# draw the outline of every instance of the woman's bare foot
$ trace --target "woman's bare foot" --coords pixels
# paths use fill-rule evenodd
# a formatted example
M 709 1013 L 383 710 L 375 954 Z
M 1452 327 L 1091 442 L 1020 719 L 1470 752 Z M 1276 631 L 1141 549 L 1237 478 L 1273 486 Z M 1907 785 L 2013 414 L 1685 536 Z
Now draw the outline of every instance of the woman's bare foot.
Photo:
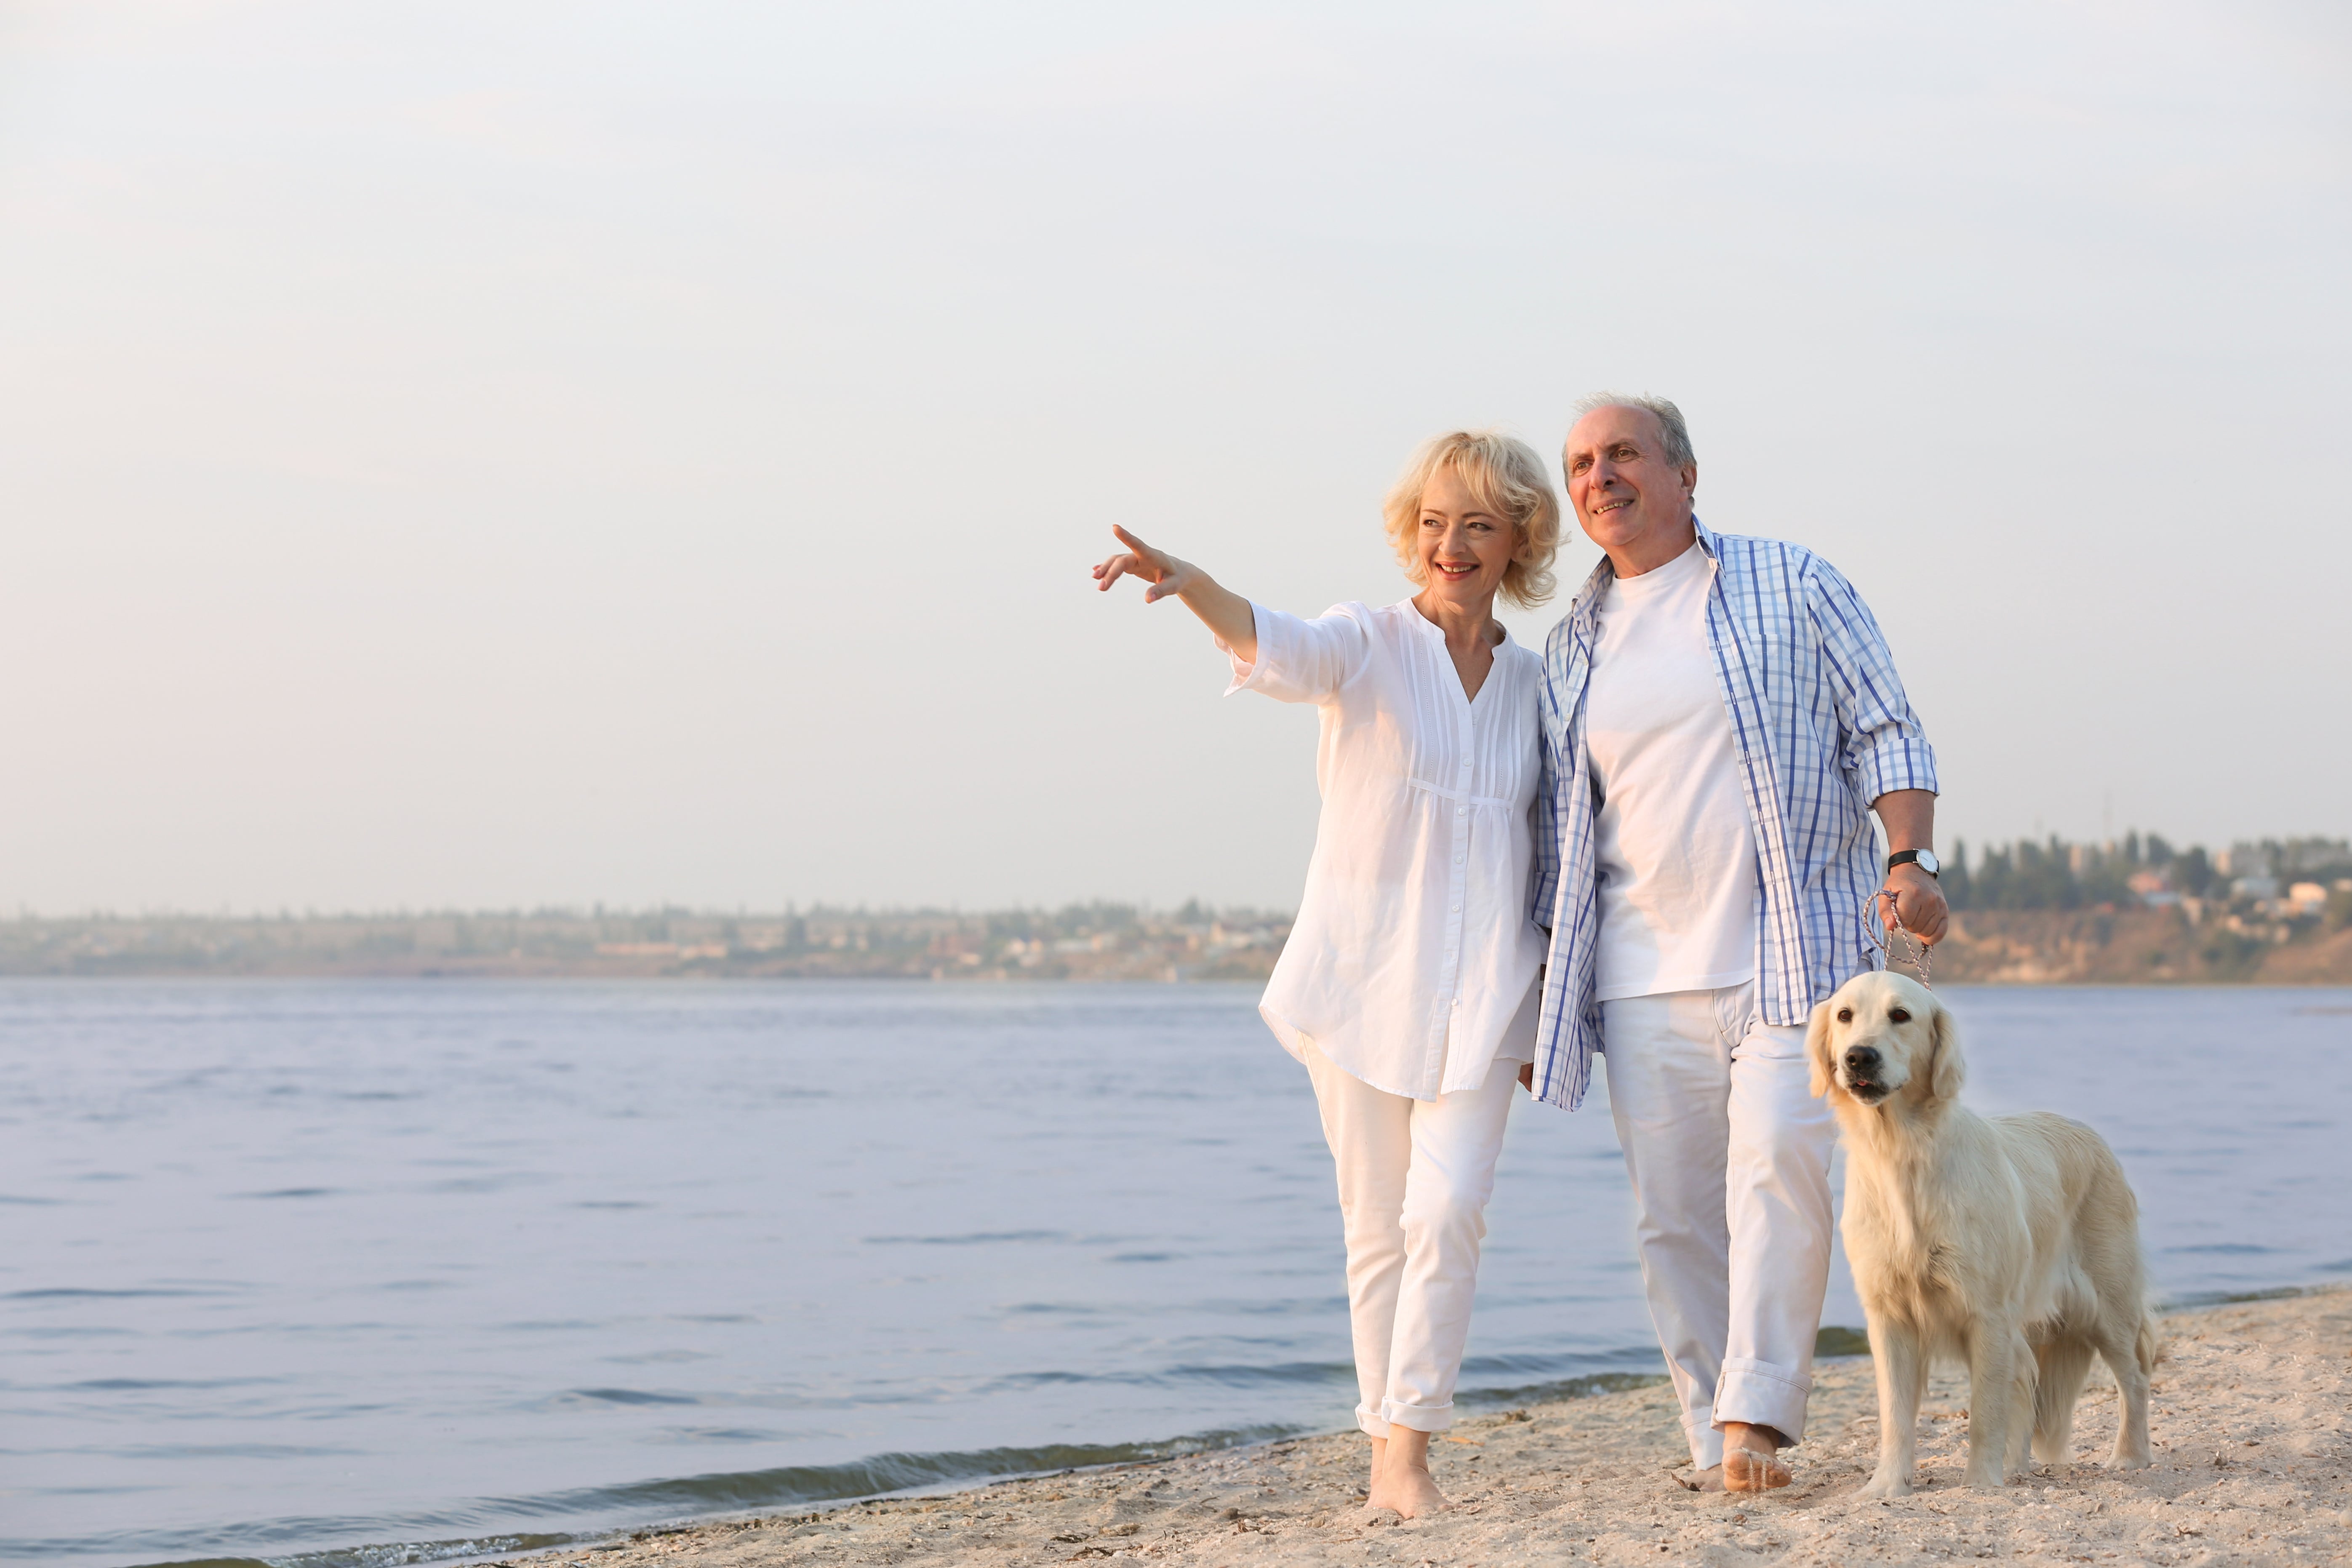
M 1781 1435 L 1772 1428 L 1727 1422 L 1724 1426 L 1726 1447 L 1720 1484 L 1724 1491 L 1758 1493 L 1789 1486 L 1792 1479 L 1790 1470 L 1776 1458 L 1778 1448 L 1782 1446 Z
M 1427 1461 L 1429 1434 L 1392 1426 L 1390 1438 L 1377 1449 L 1375 1471 L 1367 1508 L 1391 1510 L 1407 1520 L 1428 1515 L 1450 1506 L 1430 1475 Z

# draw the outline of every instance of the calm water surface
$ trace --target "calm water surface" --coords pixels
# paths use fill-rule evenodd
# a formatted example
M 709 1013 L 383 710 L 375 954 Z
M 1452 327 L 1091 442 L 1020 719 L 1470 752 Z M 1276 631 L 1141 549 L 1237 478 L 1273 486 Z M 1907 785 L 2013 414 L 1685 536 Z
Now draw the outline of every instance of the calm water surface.
M 455 1556 L 678 1516 L 792 1505 L 963 1477 L 1346 1424 L 1353 1399 L 1332 1185 L 1306 1079 L 1255 1019 L 1254 987 L 226 982 L 0 983 L 0 1557 L 88 1566 L 240 1557 L 321 1564 Z M 1954 990 L 1981 1109 L 2051 1107 L 2092 1121 L 2116 1145 L 2142 1196 L 2158 1281 L 2179 1299 L 2352 1274 L 2341 1190 L 2352 1113 L 2352 991 Z M 1576 1116 L 1520 1103 L 1503 1162 L 1465 1385 L 1488 1398 L 1656 1365 L 1632 1258 L 1622 1169 L 1601 1098 Z M 1860 1322 L 1842 1276 L 1827 1321 Z

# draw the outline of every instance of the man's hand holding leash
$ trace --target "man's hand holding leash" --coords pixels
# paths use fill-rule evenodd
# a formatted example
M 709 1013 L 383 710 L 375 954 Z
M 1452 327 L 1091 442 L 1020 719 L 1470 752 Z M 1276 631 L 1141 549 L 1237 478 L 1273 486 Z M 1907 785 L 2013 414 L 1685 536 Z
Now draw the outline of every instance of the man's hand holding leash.
M 1942 941 L 1948 926 L 1948 907 L 1937 879 L 1911 865 L 1899 865 L 1888 872 L 1883 885 L 1881 907 L 1885 925 L 1892 931 L 1899 921 L 1902 928 L 1929 945 Z

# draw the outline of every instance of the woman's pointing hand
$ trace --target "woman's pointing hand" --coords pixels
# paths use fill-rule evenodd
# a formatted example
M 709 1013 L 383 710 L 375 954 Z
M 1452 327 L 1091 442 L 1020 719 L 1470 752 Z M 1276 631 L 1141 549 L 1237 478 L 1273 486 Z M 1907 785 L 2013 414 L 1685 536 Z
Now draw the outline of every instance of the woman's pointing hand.
M 1198 567 L 1153 548 L 1120 526 L 1113 525 L 1112 532 L 1127 548 L 1092 569 L 1099 590 L 1107 590 L 1122 576 L 1132 575 L 1149 584 L 1144 595 L 1146 604 L 1179 595 L 1232 653 L 1247 664 L 1256 658 L 1255 615 L 1248 599 L 1223 588 Z
M 1144 597 L 1147 604 L 1181 593 L 1203 576 L 1197 568 L 1151 547 L 1124 529 L 1114 524 L 1111 531 L 1129 549 L 1109 557 L 1093 570 L 1099 590 L 1107 590 L 1123 575 L 1134 575 L 1148 584 Z

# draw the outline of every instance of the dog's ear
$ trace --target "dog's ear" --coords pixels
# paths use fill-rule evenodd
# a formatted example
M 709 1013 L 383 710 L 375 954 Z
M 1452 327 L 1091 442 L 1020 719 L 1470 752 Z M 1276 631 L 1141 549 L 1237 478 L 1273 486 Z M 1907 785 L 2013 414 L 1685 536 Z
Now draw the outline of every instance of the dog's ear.
M 1831 1052 L 1831 1025 L 1832 1015 L 1832 1001 L 1826 1000 L 1812 1008 L 1804 1044 L 1810 1068 L 1810 1091 L 1816 1099 L 1826 1095 L 1834 1081 Z
M 1965 1081 L 1966 1068 L 1956 1024 L 1948 1009 L 1939 1001 L 1931 1003 L 1929 1080 L 1930 1097 L 1939 1103 L 1956 1100 Z

